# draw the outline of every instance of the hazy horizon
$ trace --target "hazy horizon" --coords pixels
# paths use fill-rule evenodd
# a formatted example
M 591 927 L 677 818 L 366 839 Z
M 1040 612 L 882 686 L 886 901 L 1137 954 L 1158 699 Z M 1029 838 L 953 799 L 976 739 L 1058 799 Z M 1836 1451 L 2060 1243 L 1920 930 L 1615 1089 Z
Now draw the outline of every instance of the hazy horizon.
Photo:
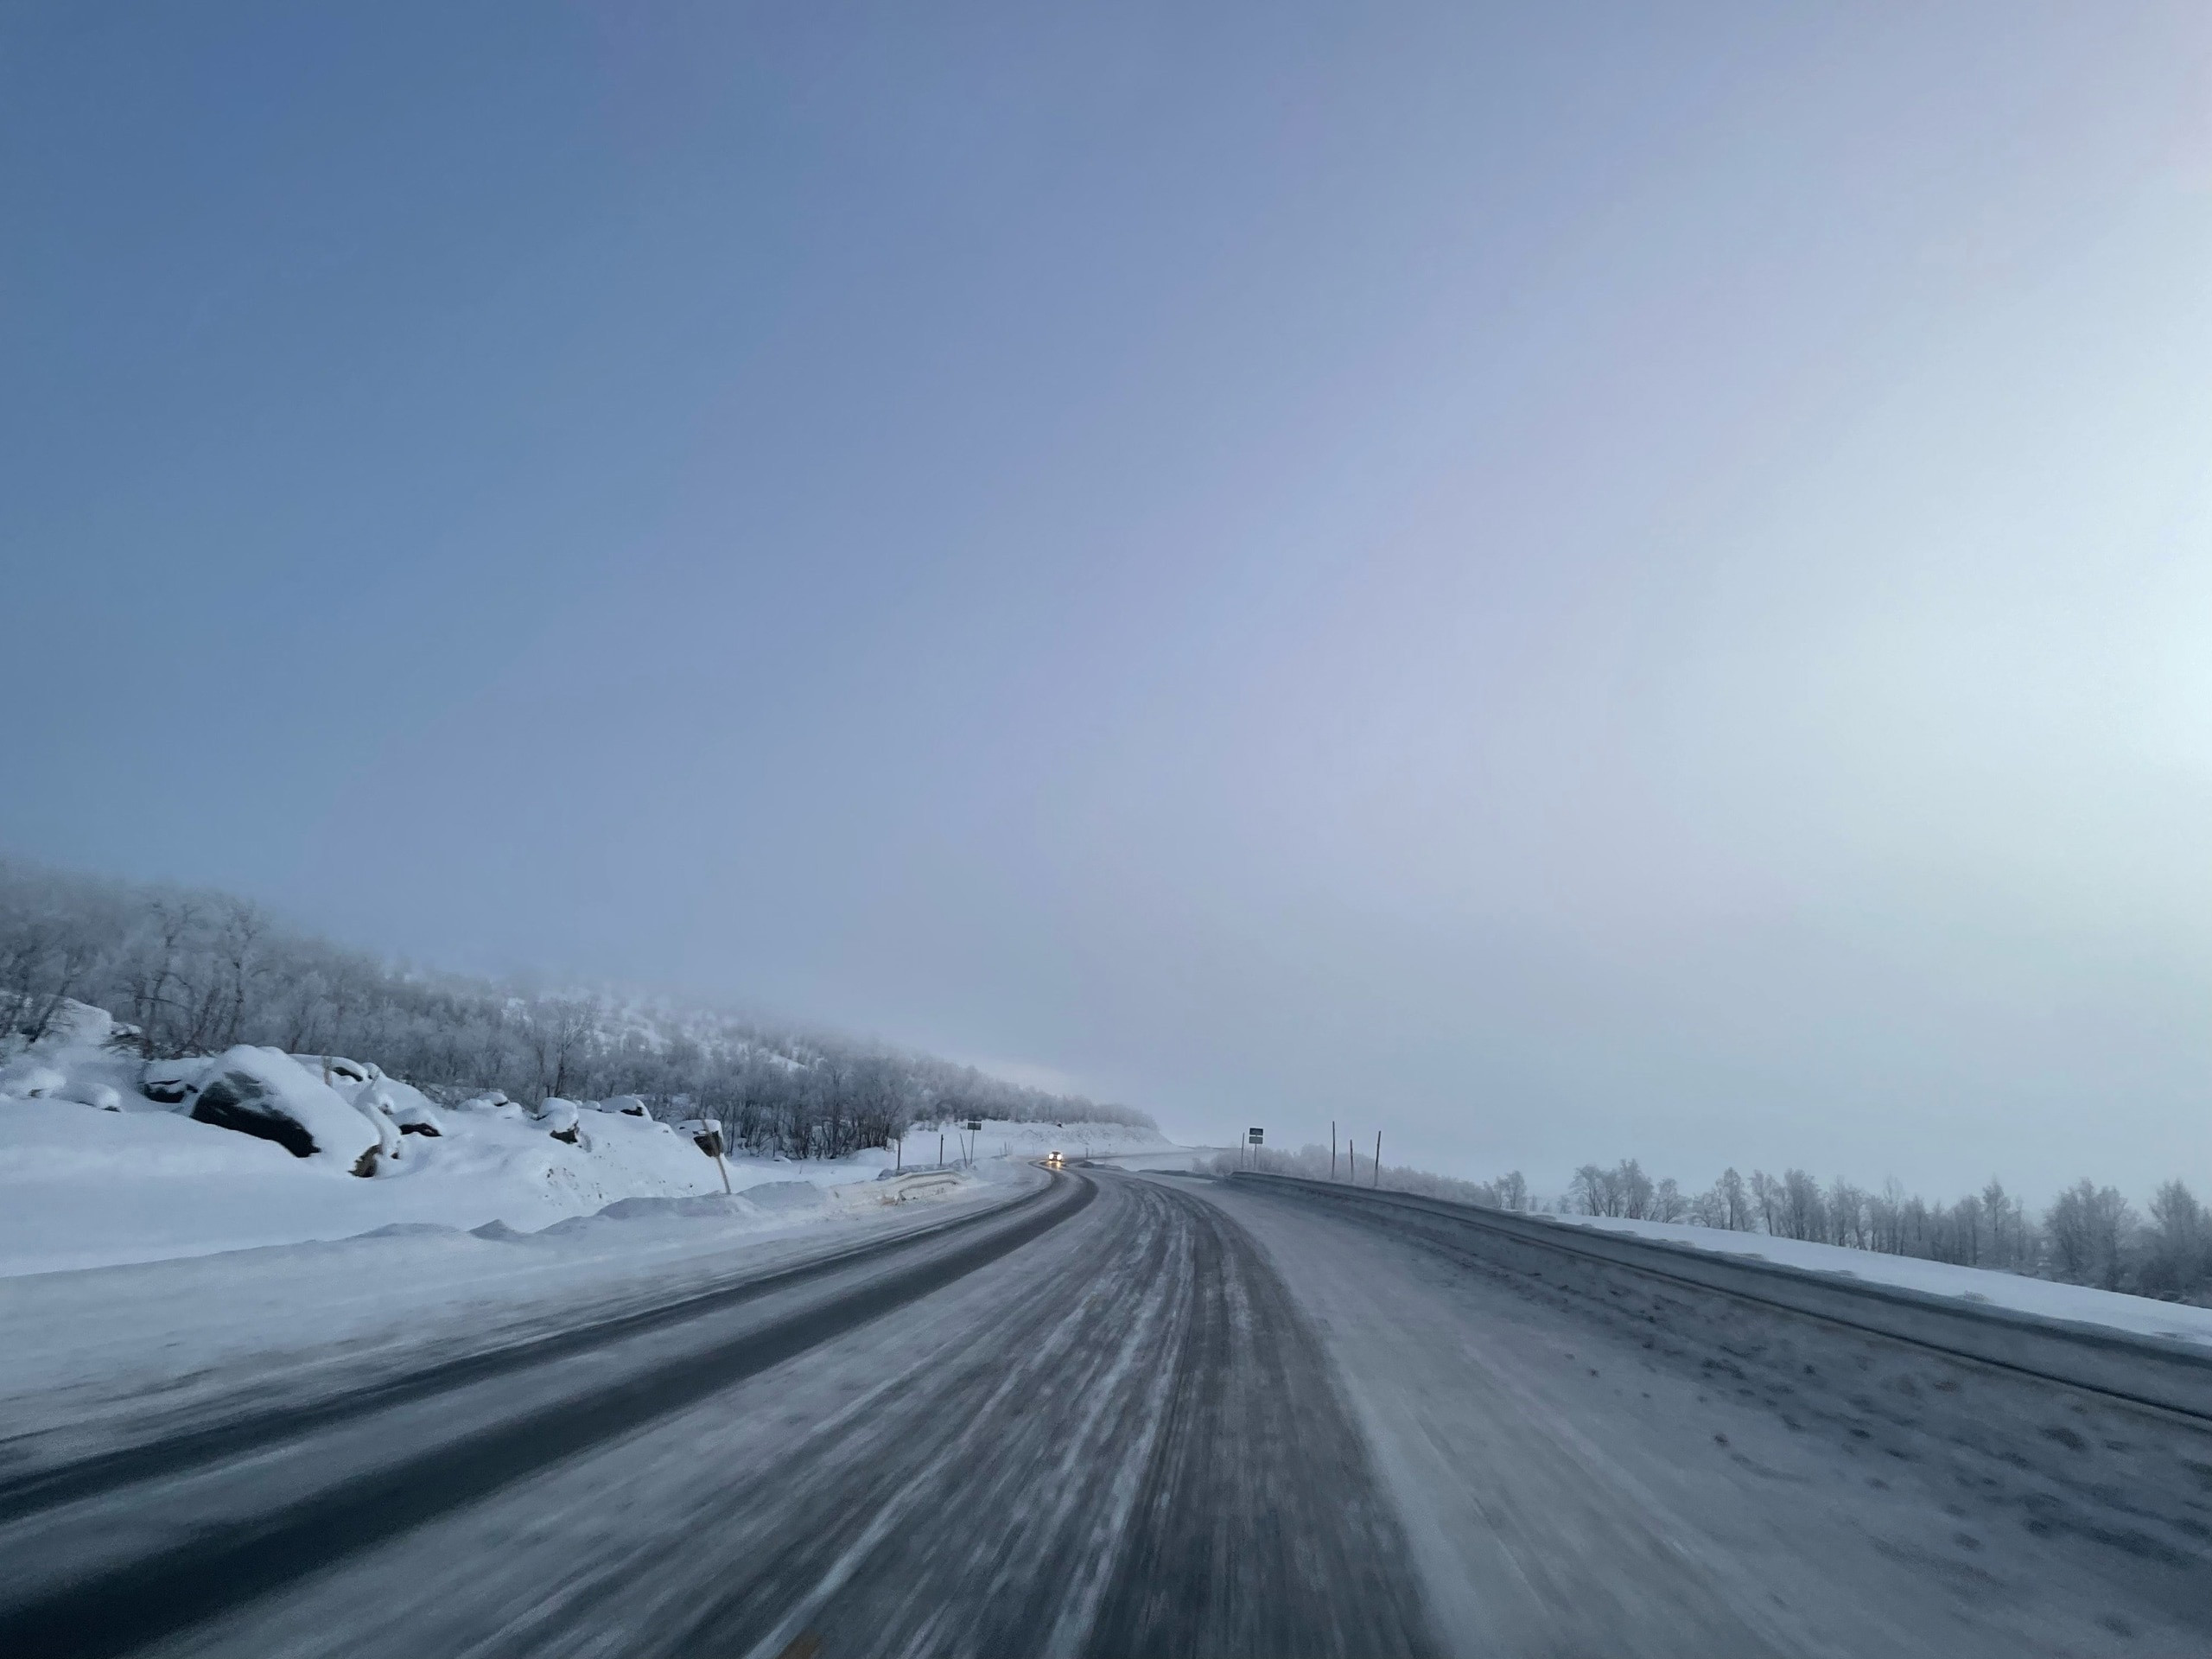
M 448 968 L 679 988 L 1126 1101 L 1191 1140 L 1384 1133 L 1387 1158 L 1556 1191 L 1576 1164 L 1630 1157 L 1696 1188 L 1732 1163 L 1953 1192 L 2212 1175 L 2212 17 L 2199 5 L 1965 4 L 1912 13 L 1732 5 L 957 10 L 294 13 L 270 6 L 16 11 L 0 25 L 0 359 L 9 611 L 0 851 L 97 873 L 236 890 L 343 943 Z

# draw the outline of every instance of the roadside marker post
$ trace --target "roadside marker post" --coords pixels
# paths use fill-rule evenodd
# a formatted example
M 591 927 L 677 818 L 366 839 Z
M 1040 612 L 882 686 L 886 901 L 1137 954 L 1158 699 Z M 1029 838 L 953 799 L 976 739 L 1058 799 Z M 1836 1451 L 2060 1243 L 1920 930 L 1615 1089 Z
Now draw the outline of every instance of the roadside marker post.
M 1373 1176 L 1371 1185 L 1379 1190 L 1380 1172 L 1381 1168 L 1380 1160 L 1382 1140 L 1382 1132 L 1378 1131 L 1376 1135 Z
M 696 1145 L 715 1160 L 724 1185 L 726 1195 L 733 1192 L 725 1160 L 725 1145 L 721 1128 L 717 1119 L 690 1119 L 684 1127 L 690 1128 Z
M 1264 1128 L 1255 1125 L 1248 1128 L 1247 1135 L 1248 1163 L 1250 1167 L 1257 1168 L 1258 1165 L 1259 1150 L 1264 1143 Z

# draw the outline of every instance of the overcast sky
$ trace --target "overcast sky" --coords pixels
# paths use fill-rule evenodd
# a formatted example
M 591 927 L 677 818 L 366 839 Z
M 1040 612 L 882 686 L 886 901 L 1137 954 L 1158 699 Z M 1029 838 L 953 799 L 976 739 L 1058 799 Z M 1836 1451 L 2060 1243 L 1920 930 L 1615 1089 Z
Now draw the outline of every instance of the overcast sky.
M 232 887 L 345 940 L 447 966 L 625 978 L 729 998 L 1132 1101 L 1185 1137 L 1323 1141 L 1332 1117 L 1412 1161 L 1559 1186 L 1575 1163 L 1629 1156 L 1701 1186 L 1730 1161 L 1953 1192 L 1996 1173 L 2039 1196 L 2068 1178 L 2212 1179 L 2212 8 L 2181 3 L 1198 5 L 517 4 L 16 5 L 0 15 L 0 848 L 86 869 Z

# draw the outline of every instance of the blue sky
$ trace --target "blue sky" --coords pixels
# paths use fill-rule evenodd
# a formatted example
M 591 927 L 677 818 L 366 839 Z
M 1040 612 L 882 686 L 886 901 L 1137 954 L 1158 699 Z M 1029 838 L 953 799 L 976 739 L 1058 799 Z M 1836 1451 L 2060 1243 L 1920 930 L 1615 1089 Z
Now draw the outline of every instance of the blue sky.
M 1439 1167 L 1559 1180 L 1575 1162 L 1629 1155 L 1700 1184 L 1728 1160 L 1946 1186 L 2212 1173 L 2212 19 L 2200 5 L 1772 5 L 1396 7 L 18 7 L 0 25 L 0 543 L 10 588 L 0 847 L 81 868 L 238 888 L 340 938 L 426 961 L 676 985 L 1039 1073 L 1146 1105 L 1193 1136 L 1262 1121 L 1291 1143 L 1354 1122 Z

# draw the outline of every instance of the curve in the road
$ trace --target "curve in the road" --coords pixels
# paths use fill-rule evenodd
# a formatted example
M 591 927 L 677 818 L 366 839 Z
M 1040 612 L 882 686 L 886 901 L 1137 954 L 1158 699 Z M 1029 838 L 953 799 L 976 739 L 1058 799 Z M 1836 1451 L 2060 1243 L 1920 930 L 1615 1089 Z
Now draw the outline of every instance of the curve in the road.
M 1091 1181 L 1060 1177 L 1053 1198 L 1011 1223 L 910 1267 L 893 1268 L 838 1296 L 651 1371 L 508 1422 L 464 1443 L 408 1459 L 260 1517 L 219 1528 L 191 1542 L 117 1571 L 103 1573 L 0 1611 L 0 1651 L 21 1659 L 108 1659 L 199 1624 L 698 1401 L 957 1281 L 1039 1236 L 1092 1203 L 1097 1192 Z
M 663 1659 L 707 1653 L 771 1659 L 786 1652 L 1123 1656 L 1399 1656 L 1437 1651 L 1408 1549 L 1319 1338 L 1270 1262 L 1239 1224 L 1196 1197 L 1126 1176 L 1102 1176 L 1109 1199 L 1014 1299 L 964 1323 L 957 1354 L 908 1376 L 867 1422 L 807 1440 L 777 1461 L 770 1479 L 736 1484 L 689 1516 L 690 1535 L 715 1540 L 712 1571 L 696 1598 L 639 1592 L 633 1569 L 610 1562 L 480 1649 L 486 1659 L 536 1659 L 592 1651 L 587 1632 L 620 1629 L 625 1654 Z

